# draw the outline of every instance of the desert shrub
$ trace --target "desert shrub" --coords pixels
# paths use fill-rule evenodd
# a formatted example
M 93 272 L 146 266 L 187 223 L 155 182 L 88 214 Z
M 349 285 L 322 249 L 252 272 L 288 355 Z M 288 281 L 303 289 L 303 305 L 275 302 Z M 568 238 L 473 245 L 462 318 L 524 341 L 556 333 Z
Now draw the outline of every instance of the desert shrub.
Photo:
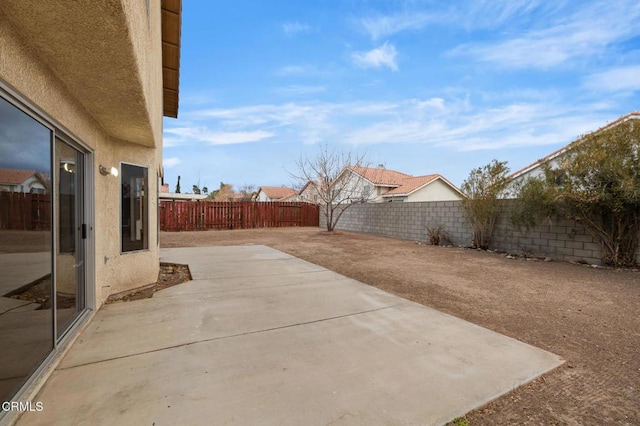
M 473 238 L 472 245 L 474 248 L 489 249 L 495 226 L 502 212 L 501 200 L 509 193 L 509 169 L 506 162 L 501 162 L 494 160 L 489 164 L 472 170 L 469 176 L 463 183 L 461 188 L 467 197 L 462 201 L 463 210 L 465 217 L 473 229 Z

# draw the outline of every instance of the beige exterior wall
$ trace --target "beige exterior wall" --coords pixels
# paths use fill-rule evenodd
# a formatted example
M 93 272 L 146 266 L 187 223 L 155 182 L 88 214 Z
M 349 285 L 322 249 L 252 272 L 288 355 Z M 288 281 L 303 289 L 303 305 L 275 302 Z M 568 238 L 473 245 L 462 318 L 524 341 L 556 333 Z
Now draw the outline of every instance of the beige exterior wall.
M 438 201 L 452 201 L 461 200 L 462 196 L 448 185 L 439 179 L 436 180 L 411 194 L 404 200 L 407 202 L 415 202 Z
M 151 0 L 148 24 L 145 1 L 128 1 L 123 4 L 137 59 L 138 72 L 143 82 L 144 100 L 148 113 L 147 125 L 153 130 L 144 146 L 117 139 L 105 130 L 103 125 L 93 117 L 83 105 L 83 100 L 77 99 L 64 82 L 59 79 L 46 62 L 42 60 L 42 52 L 25 40 L 21 33 L 4 15 L 0 7 L 0 77 L 36 107 L 51 117 L 76 138 L 93 151 L 93 169 L 95 209 L 94 235 L 95 245 L 95 281 L 96 307 L 100 306 L 109 294 L 155 282 L 158 274 L 159 252 L 157 237 L 157 215 L 158 173 L 161 166 L 162 148 L 162 80 L 160 0 Z M 102 176 L 98 170 L 98 165 L 119 167 L 120 161 L 148 167 L 149 171 L 148 201 L 149 205 L 149 251 L 120 254 L 120 179 L 112 176 Z M 131 99 L 138 104 L 140 99 Z

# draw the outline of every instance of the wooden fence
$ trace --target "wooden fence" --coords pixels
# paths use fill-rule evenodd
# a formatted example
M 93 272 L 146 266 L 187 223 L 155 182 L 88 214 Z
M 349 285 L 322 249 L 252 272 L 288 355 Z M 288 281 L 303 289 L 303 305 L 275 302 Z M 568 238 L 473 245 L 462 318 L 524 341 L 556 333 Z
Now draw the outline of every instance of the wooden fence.
M 51 200 L 49 194 L 36 194 L 16 192 L 0 192 L 0 229 L 25 230 L 51 230 Z
M 189 231 L 219 229 L 235 229 L 306 226 L 319 226 L 319 207 L 313 204 L 294 202 L 225 202 L 203 201 L 161 201 L 159 207 L 160 231 Z

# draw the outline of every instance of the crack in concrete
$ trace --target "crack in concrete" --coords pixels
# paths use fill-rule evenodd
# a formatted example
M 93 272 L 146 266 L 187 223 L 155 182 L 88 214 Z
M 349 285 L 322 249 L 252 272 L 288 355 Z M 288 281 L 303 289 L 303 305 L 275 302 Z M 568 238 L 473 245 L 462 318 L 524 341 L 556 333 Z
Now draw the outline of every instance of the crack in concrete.
M 345 281 L 355 281 L 349 278 L 345 278 L 341 280 L 334 279 L 322 281 L 312 282 L 305 282 L 293 284 L 287 284 L 267 286 L 230 289 L 217 290 L 209 291 L 201 291 L 188 293 L 170 294 L 163 295 L 163 296 L 159 298 L 167 298 L 181 296 L 199 295 L 206 294 L 219 294 L 233 292 L 249 291 L 280 288 L 293 287 L 305 285 L 321 284 L 325 284 L 338 282 Z M 161 293 L 164 289 L 155 294 Z M 189 282 L 185 282 L 184 284 Z
M 288 276 L 293 275 L 290 273 L 264 274 L 254 275 L 236 275 L 223 277 L 207 278 L 193 278 L 193 272 L 191 272 L 192 277 L 191 281 L 212 280 L 218 280 L 238 278 L 248 278 L 269 277 L 284 276 Z M 328 269 L 324 269 L 319 270 L 302 272 L 297 272 L 293 274 L 309 274 L 329 271 Z
M 220 340 L 235 338 L 249 335 L 275 331 L 290 328 L 339 319 L 395 308 L 404 305 L 404 302 L 392 305 L 358 312 L 331 317 L 308 321 L 292 324 L 264 329 L 245 332 L 226 336 L 222 336 L 201 340 L 183 343 L 141 352 L 106 359 L 102 360 L 64 367 L 58 367 L 55 371 L 62 371 L 81 367 L 91 365 L 122 359 L 173 349 Z

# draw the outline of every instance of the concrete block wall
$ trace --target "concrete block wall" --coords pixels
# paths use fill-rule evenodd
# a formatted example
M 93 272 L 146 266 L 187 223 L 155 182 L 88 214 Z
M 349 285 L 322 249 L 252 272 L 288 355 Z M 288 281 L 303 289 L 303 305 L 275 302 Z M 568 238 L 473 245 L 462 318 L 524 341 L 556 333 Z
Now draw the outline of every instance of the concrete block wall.
M 426 227 L 442 225 L 454 245 L 470 245 L 472 237 L 471 229 L 464 220 L 460 206 L 460 202 L 452 201 L 436 202 L 379 203 L 354 204 L 348 207 L 341 217 L 336 228 L 350 231 L 368 233 L 397 238 L 424 242 L 429 239 Z M 320 227 L 326 227 L 326 219 L 321 211 L 320 220 Z
M 428 243 L 429 237 L 426 227 L 441 225 L 447 233 L 453 245 L 462 246 L 470 246 L 472 241 L 472 229 L 466 221 L 462 212 L 462 201 L 440 201 L 434 202 L 378 203 L 356 204 L 348 207 L 339 220 L 336 229 L 373 234 Z M 509 221 L 511 205 L 507 200 L 503 207 L 503 213 L 494 233 L 491 249 L 506 251 L 513 254 L 553 258 L 557 260 L 570 261 L 583 261 L 592 264 L 601 264 L 601 246 L 586 230 L 582 225 L 572 220 L 553 218 L 528 231 L 517 231 Z M 326 219 L 321 212 L 320 219 L 320 227 L 326 227 Z M 640 264 L 640 249 L 636 255 Z

